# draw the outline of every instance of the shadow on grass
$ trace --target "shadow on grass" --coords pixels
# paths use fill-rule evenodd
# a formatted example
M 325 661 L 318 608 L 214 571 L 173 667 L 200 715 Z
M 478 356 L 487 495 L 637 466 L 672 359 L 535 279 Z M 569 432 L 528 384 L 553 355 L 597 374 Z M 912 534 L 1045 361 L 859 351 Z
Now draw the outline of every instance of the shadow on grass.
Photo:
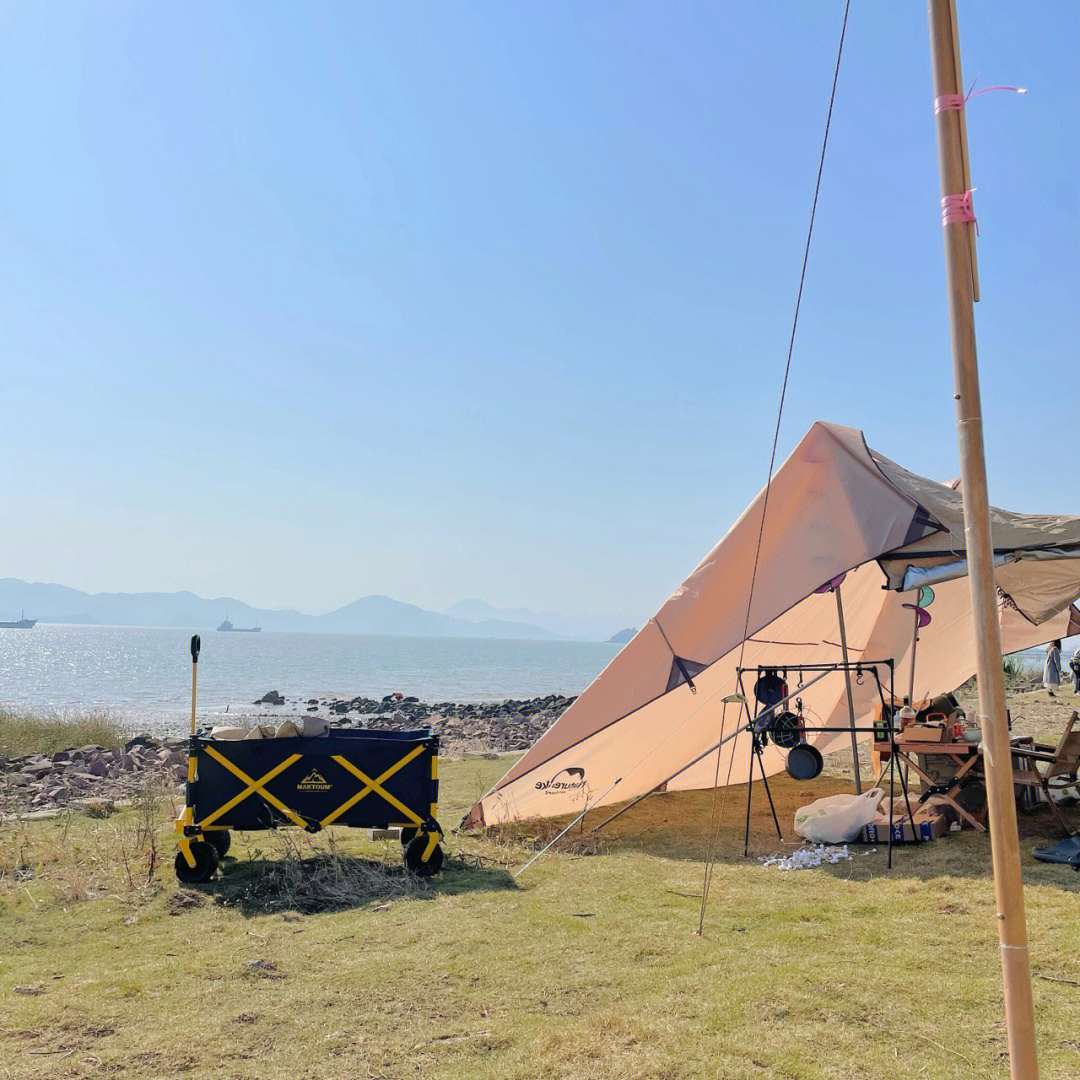
M 359 909 L 376 909 L 398 899 L 429 900 L 439 896 L 517 888 L 507 870 L 485 865 L 479 859 L 446 857 L 441 874 L 422 880 L 400 866 L 356 855 L 328 853 L 267 859 L 257 852 L 252 859 L 236 860 L 227 857 L 222 863 L 220 876 L 206 885 L 188 887 L 214 898 L 221 906 L 234 908 L 246 916 L 291 913 L 309 915 Z
M 616 806 L 590 811 L 582 825 L 579 842 L 604 836 L 603 853 L 634 853 L 689 862 L 703 862 L 714 835 L 713 858 L 717 863 L 734 867 L 756 866 L 759 858 L 794 851 L 804 844 L 793 828 L 794 811 L 816 799 L 853 790 L 849 780 L 824 776 L 803 784 L 781 775 L 769 781 L 783 837 L 779 839 L 762 783 L 755 783 L 751 801 L 749 855 L 744 854 L 747 790 L 744 784 L 719 791 L 714 804 L 713 791 L 664 792 L 644 800 L 595 834 L 591 831 L 620 808 Z M 892 870 L 887 869 L 887 844 L 850 844 L 855 859 L 804 871 L 863 881 L 885 874 L 924 881 L 944 877 L 989 878 L 992 874 L 989 835 L 966 829 L 960 833 L 949 832 L 935 841 L 894 845 Z M 1064 838 L 1064 833 L 1046 806 L 1018 814 L 1021 853 L 1025 882 L 1080 893 L 1080 874 L 1068 866 L 1040 863 L 1031 854 L 1035 847 L 1049 846 Z M 1080 808 L 1065 808 L 1066 817 L 1080 829 Z M 570 819 L 545 823 L 553 835 Z M 579 836 L 577 825 L 566 838 L 570 841 Z M 526 830 L 531 823 L 519 823 L 518 830 Z M 553 850 L 562 850 L 563 840 Z M 722 824 L 716 835 L 716 821 Z

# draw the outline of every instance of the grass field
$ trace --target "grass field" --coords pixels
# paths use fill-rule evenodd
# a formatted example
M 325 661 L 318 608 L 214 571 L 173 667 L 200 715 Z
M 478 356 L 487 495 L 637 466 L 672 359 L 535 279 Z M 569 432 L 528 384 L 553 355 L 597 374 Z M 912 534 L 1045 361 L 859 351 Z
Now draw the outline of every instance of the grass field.
M 615 836 L 599 846 L 586 835 L 544 857 L 515 883 L 509 871 L 527 860 L 538 838 L 450 838 L 446 871 L 430 885 L 397 874 L 399 847 L 342 830 L 328 839 L 293 833 L 237 835 L 219 881 L 179 893 L 171 869 L 170 798 L 150 791 L 137 807 L 103 821 L 80 816 L 0 826 L 0 1077 L 25 1080 L 77 1077 L 204 1077 L 312 1080 L 409 1077 L 604 1080 L 669 1078 L 1006 1078 L 1000 981 L 987 841 L 970 832 L 897 853 L 894 870 L 886 873 L 883 849 L 821 870 L 784 873 L 741 857 L 745 789 L 731 789 L 703 937 L 696 936 L 711 792 L 655 796 L 619 820 Z M 1055 1080 L 1080 1077 L 1080 874 L 1032 862 L 1029 851 L 1046 825 L 1039 815 L 1021 818 L 1042 1075 Z M 443 763 L 443 818 L 450 823 L 509 763 L 483 758 Z M 774 788 L 786 827 L 794 807 L 847 785 L 835 778 L 800 785 L 778 778 Z M 757 854 L 779 847 L 759 798 L 753 824 Z M 334 882 L 336 910 L 321 911 L 309 879 Z

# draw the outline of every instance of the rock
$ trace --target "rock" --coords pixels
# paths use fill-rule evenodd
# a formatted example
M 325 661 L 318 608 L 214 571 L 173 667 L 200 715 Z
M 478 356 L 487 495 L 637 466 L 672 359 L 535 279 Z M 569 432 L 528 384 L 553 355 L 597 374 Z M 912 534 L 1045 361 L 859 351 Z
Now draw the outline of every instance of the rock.
M 148 734 L 142 733 L 134 736 L 126 742 L 124 749 L 128 752 L 137 747 L 143 747 L 153 749 L 159 746 L 158 741 Z
M 96 786 L 100 782 L 101 777 L 82 769 L 77 770 L 68 770 L 65 774 L 64 779 L 69 785 L 73 785 L 78 788 L 84 788 Z
M 95 777 L 103 777 L 107 775 L 109 770 L 107 764 L 99 758 L 84 762 L 84 767 L 85 771 Z
M 260 699 L 255 702 L 255 704 L 281 705 L 285 703 L 285 699 L 276 689 L 268 692 Z

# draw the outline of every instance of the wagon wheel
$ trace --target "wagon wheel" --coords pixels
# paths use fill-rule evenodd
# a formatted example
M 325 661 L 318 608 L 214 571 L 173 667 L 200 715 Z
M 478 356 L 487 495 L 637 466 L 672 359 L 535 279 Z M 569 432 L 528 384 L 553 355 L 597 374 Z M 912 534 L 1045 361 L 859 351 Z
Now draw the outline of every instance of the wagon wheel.
M 412 840 L 419 835 L 419 828 L 415 826 L 403 826 L 400 830 L 400 841 L 403 847 L 408 847 Z
M 440 846 L 436 843 L 425 863 L 424 856 L 429 844 L 429 834 L 422 832 L 410 841 L 404 850 L 404 859 L 407 869 L 419 877 L 427 877 L 436 875 L 440 872 L 443 861 L 443 852 Z
M 225 857 L 231 846 L 231 832 L 228 830 L 215 830 L 204 833 L 204 839 L 215 848 L 219 860 Z
M 190 851 L 195 863 L 194 867 L 189 865 L 182 852 L 178 852 L 175 862 L 175 872 L 180 882 L 187 884 L 195 884 L 204 883 L 210 880 L 218 866 L 218 854 L 215 846 L 202 839 L 193 839 L 190 843 Z

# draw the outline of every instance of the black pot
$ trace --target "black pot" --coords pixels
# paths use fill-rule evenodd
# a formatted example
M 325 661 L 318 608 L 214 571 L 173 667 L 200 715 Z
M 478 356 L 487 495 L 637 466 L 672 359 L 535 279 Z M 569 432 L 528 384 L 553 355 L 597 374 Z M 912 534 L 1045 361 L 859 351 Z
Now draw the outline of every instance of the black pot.
M 787 772 L 796 780 L 812 780 L 820 774 L 823 768 L 823 757 L 816 747 L 804 742 L 792 748 L 788 753 L 786 765 Z
M 753 690 L 755 698 L 763 709 L 776 705 L 784 699 L 787 694 L 787 686 L 783 679 L 774 671 L 770 670 L 761 675 L 756 682 Z

